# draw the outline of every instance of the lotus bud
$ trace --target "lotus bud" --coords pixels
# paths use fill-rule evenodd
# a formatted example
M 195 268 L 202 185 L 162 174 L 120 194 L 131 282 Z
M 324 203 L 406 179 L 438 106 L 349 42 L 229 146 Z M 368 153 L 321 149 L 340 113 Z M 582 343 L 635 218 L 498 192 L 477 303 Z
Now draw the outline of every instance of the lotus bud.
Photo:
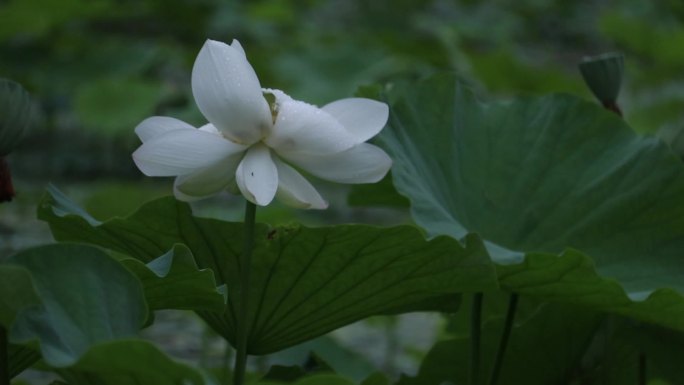
M 617 113 L 622 115 L 617 103 L 618 95 L 622 84 L 624 69 L 624 56 L 619 53 L 608 53 L 600 55 L 586 58 L 579 64 L 579 68 L 585 82 L 597 99 L 602 103 L 604 107 Z

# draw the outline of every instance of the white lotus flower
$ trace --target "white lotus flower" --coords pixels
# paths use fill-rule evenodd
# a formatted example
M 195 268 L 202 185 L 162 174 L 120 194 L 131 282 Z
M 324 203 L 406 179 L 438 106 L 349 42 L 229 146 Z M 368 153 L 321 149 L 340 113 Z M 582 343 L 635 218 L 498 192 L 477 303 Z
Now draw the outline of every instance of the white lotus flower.
M 133 154 L 133 159 L 140 170 L 147 176 L 175 176 L 174 193 L 178 199 L 188 201 L 209 197 L 224 190 L 239 191 L 250 201 L 261 206 L 267 205 L 275 198 L 294 207 L 324 209 L 328 204 L 316 190 L 295 168 L 299 168 L 319 178 L 340 183 L 375 183 L 389 171 L 391 160 L 383 150 L 365 142 L 380 132 L 388 118 L 388 105 L 370 99 L 352 98 L 335 101 L 320 108 L 291 98 L 279 90 L 263 89 L 240 44 L 235 39 L 231 45 L 207 39 L 195 62 L 192 73 L 192 88 L 197 106 L 210 123 L 198 128 L 171 117 L 151 117 L 140 123 L 135 130 L 143 143 Z M 270 105 L 264 94 L 272 95 L 275 101 Z

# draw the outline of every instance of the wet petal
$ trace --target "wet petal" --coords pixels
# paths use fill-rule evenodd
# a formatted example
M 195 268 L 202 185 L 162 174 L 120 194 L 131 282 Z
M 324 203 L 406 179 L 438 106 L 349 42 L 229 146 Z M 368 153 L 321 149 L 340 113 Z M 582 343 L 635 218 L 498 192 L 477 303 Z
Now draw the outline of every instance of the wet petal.
M 349 132 L 354 136 L 358 143 L 364 142 L 378 134 L 384 127 L 387 122 L 389 111 L 388 106 L 384 103 L 369 99 L 363 98 L 349 98 L 336 101 L 326 105 L 322 109 L 337 119 L 345 128 Z
M 133 158 L 137 166 L 147 176 L 177 176 L 192 173 L 212 165 L 230 155 L 244 151 L 245 147 L 231 142 L 215 135 L 195 129 L 191 130 L 180 129 L 168 132 L 153 138 L 143 143 L 133 154 Z
M 347 132 L 343 125 L 329 114 L 315 106 L 299 101 L 290 99 L 278 98 L 276 121 L 272 133 L 263 141 L 279 153 L 324 154 L 344 151 L 356 144 L 355 138 Z
M 194 65 L 192 73 L 192 89 L 197 105 L 205 117 L 228 138 L 238 143 L 249 145 L 259 140 L 269 132 L 272 125 L 272 118 L 268 104 L 263 96 L 259 81 L 252 67 L 247 60 L 239 43 L 234 41 L 233 46 L 217 41 L 207 40 L 199 53 Z
M 308 172 L 322 179 L 340 183 L 347 183 L 351 184 L 362 183 L 373 183 L 377 182 L 383 178 L 389 170 L 392 164 L 391 158 L 379 147 L 366 143 L 362 143 L 346 151 L 340 153 L 317 156 L 306 156 L 298 154 L 287 154 L 284 158 Z
M 328 203 L 323 199 L 314 187 L 299 173 L 295 169 L 281 161 L 278 157 L 272 157 L 276 165 L 278 173 L 278 189 L 275 197 L 280 201 L 290 206 L 298 208 L 324 209 L 328 207 Z
M 194 129 L 196 128 L 187 123 L 175 118 L 159 116 L 154 116 L 144 120 L 135 128 L 135 132 L 143 143 L 154 137 L 170 131 L 181 129 Z
M 263 91 L 261 92 L 272 95 L 275 99 L 276 104 L 281 104 L 289 101 L 293 101 L 295 99 L 293 99 L 283 91 L 278 89 L 265 88 L 261 90 Z
M 262 144 L 257 144 L 249 148 L 239 165 L 236 172 L 236 181 L 240 190 L 246 199 L 258 205 L 265 206 L 269 204 L 275 196 L 278 186 L 278 171 L 271 157 L 270 150 Z
M 218 130 L 213 124 L 209 123 L 204 125 L 199 128 L 200 131 L 211 133 L 218 136 L 222 136 L 220 132 Z
M 237 167 L 244 153 L 240 152 L 231 155 L 211 166 L 188 175 L 183 175 L 176 178 L 174 185 L 174 194 L 179 200 L 186 201 L 192 201 L 208 197 L 227 189 L 235 183 L 235 176 Z
M 238 40 L 234 39 L 230 45 L 230 46 L 239 52 L 246 58 L 246 54 L 243 47 L 241 45 Z

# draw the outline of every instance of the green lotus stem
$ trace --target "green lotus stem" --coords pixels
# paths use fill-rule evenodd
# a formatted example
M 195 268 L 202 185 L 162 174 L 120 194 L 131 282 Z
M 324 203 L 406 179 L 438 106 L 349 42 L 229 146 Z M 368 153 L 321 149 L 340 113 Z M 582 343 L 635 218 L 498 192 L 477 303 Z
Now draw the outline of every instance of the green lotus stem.
M 479 385 L 480 359 L 480 351 L 481 345 L 480 341 L 481 337 L 481 323 L 482 313 L 483 293 L 474 293 L 471 311 L 470 343 L 470 368 L 469 372 L 470 385 Z
M 638 384 L 641 385 L 646 385 L 647 383 L 647 360 L 646 355 L 643 351 L 639 353 L 639 375 Z
M 234 349 L 228 342 L 225 346 L 222 369 L 223 371 L 223 376 L 226 380 L 231 377 L 232 373 L 236 372 L 231 368 L 234 361 L 233 353 Z
M 237 320 L 236 347 L 237 351 L 234 370 L 233 385 L 242 385 L 244 382 L 247 360 L 248 325 L 249 295 L 251 259 L 254 243 L 256 205 L 248 200 L 246 204 L 244 226 L 245 230 L 244 249 L 240 262 L 240 306 Z
M 8 342 L 7 330 L 2 326 L 0 326 L 0 385 L 10 385 L 9 361 Z
M 518 293 L 513 293 L 510 295 L 507 312 L 501 338 L 490 377 L 489 381 L 489 385 L 495 385 L 497 384 L 501 368 L 512 330 L 518 302 Z

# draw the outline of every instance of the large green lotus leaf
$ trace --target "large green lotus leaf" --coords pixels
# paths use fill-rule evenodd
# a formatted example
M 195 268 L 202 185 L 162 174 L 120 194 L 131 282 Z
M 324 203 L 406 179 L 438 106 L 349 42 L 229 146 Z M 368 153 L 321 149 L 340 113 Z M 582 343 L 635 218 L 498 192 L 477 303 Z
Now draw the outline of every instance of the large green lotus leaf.
M 210 269 L 199 269 L 189 249 L 182 244 L 178 244 L 163 255 L 146 264 L 136 259 L 127 258 L 121 261 L 126 267 L 137 275 L 143 285 L 148 305 L 153 310 L 167 309 L 200 310 L 222 312 L 225 307 L 225 297 L 216 286 L 214 275 Z
M 348 197 L 348 203 L 352 206 L 383 206 L 397 208 L 404 208 L 409 207 L 409 201 L 403 196 L 398 194 L 392 182 L 391 173 L 388 173 L 382 180 L 375 184 L 363 184 L 353 185 L 350 190 Z
M 594 310 L 562 304 L 545 303 L 527 316 L 518 313 L 501 369 L 498 385 L 515 385 L 519 384 L 534 385 L 561 384 L 570 383 L 580 366 L 580 362 L 602 318 Z M 457 384 L 468 384 L 470 343 L 469 336 L 465 335 L 441 341 L 434 345 L 423 361 L 416 377 L 402 377 L 397 385 L 410 385 L 439 384 L 447 381 Z M 481 379 L 488 380 L 499 343 L 503 322 L 503 316 L 490 318 L 483 326 L 481 345 Z M 484 301 L 489 299 L 485 294 Z
M 573 372 L 581 375 L 583 384 L 592 385 L 617 385 L 642 383 L 655 384 L 681 384 L 684 373 L 684 368 L 681 364 L 681 358 L 684 353 L 684 338 L 681 333 L 656 326 L 643 323 L 637 323 L 625 318 L 609 316 L 604 321 L 592 341 L 588 346 L 581 367 Z M 639 381 L 643 367 L 646 381 Z
M 619 330 L 616 334 L 627 344 L 635 347 L 635 356 L 643 355 L 646 359 L 647 376 L 651 379 L 657 379 L 666 380 L 672 384 L 681 384 L 684 377 L 684 368 L 681 364 L 681 360 L 684 355 L 684 337 L 682 334 L 660 328 L 656 326 L 644 324 L 622 323 L 623 330 Z M 634 371 L 638 372 L 638 359 L 630 362 L 635 366 Z
M 10 264 L 2 264 L 0 267 L 0 323 L 6 330 L 10 330 L 13 323 L 19 313 L 24 309 L 28 307 L 42 304 L 33 283 L 30 272 L 23 267 Z M 33 348 L 28 346 L 13 344 L 9 344 L 8 349 L 8 354 L 9 374 L 11 379 L 22 372 L 40 359 L 40 354 Z
M 620 314 L 645 321 L 684 331 L 684 300 L 677 291 L 670 289 L 659 289 L 650 294 L 647 300 L 632 300 L 626 294 L 623 288 L 617 281 L 597 275 L 593 260 L 580 252 L 573 250 L 567 250 L 559 255 L 540 253 L 528 253 L 523 263 L 511 265 L 501 265 L 497 267 L 501 287 L 523 294 L 542 298 L 547 300 L 587 306 L 604 311 Z
M 250 287 L 250 321 L 249 353 L 266 354 L 292 346 L 372 315 L 423 310 L 455 310 L 458 305 L 458 293 L 484 290 L 496 287 L 495 272 L 478 237 L 467 238 L 465 246 L 448 237 L 439 237 L 427 242 L 417 229 L 407 226 L 384 228 L 361 225 L 346 225 L 316 228 L 295 226 L 270 228 L 264 225 L 257 225 L 252 267 L 252 279 Z M 230 341 L 234 341 L 235 309 L 239 309 L 239 256 L 243 247 L 243 224 L 194 217 L 189 206 L 170 197 L 151 201 L 127 219 L 115 219 L 101 223 L 81 214 L 68 199 L 52 188 L 39 208 L 39 216 L 48 222 L 56 239 L 88 242 L 126 254 L 145 262 L 152 261 L 178 242 L 189 246 L 200 268 L 212 268 L 219 284 L 226 283 L 228 290 L 228 305 L 225 314 L 206 312 L 200 313 L 216 330 Z
M 594 259 L 597 275 L 617 280 L 631 299 L 646 301 L 653 314 L 639 313 L 644 319 L 669 319 L 684 330 L 684 302 L 681 296 L 671 291 L 652 293 L 659 288 L 684 289 L 684 262 L 684 166 L 665 145 L 654 138 L 637 136 L 618 116 L 568 94 L 516 99 L 505 103 L 480 103 L 450 75 L 439 75 L 406 87 L 396 87 L 388 92 L 393 103 L 390 125 L 380 136 L 381 144 L 395 160 L 393 178 L 398 191 L 410 198 L 413 218 L 432 235 L 446 234 L 459 238 L 472 231 L 484 238 L 494 261 L 504 265 L 521 266 L 527 252 L 547 253 L 535 257 L 535 274 L 527 277 L 547 284 L 541 286 L 522 279 L 503 282 L 504 287 L 551 299 L 559 297 L 593 301 L 590 288 L 540 266 L 557 266 L 556 255 L 568 248 L 579 250 Z M 612 280 L 600 280 L 591 267 L 585 270 L 596 281 L 592 290 L 614 291 L 621 304 L 629 299 Z M 617 304 L 610 302 L 598 307 L 609 310 Z
M 173 361 L 149 342 L 138 340 L 122 340 L 98 344 L 94 346 L 77 362 L 70 367 L 56 370 L 71 385 L 166 385 L 170 384 L 187 385 L 193 385 L 212 384 L 211 380 L 190 367 Z
M 22 267 L 29 271 L 35 288 L 41 302 L 22 309 L 17 315 L 10 332 L 10 342 L 23 343 L 38 340 L 43 358 L 51 366 L 67 366 L 72 364 L 92 346 L 101 342 L 134 336 L 146 319 L 148 312 L 141 285 L 135 276 L 100 249 L 91 246 L 71 244 L 59 244 L 28 249 L 12 256 L 8 262 Z
M 19 312 L 28 306 L 40 304 L 41 302 L 32 281 L 30 272 L 23 267 L 9 264 L 4 264 L 0 266 L 0 325 L 4 326 L 7 330 L 10 328 Z

